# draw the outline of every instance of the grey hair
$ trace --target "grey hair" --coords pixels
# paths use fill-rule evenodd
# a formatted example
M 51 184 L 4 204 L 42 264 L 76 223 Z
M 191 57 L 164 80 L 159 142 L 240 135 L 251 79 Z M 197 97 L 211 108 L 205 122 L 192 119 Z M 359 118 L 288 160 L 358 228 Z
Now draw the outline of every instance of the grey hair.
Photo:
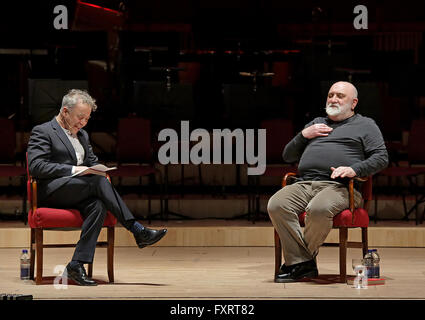
M 97 107 L 96 103 L 95 102 L 96 100 L 89 95 L 86 91 L 77 89 L 72 89 L 63 97 L 60 111 L 62 112 L 65 106 L 71 109 L 77 104 L 80 103 L 89 105 L 91 107 L 92 111 L 96 111 Z
M 353 84 L 353 98 L 357 98 L 356 99 L 358 98 L 358 93 L 357 89 Z

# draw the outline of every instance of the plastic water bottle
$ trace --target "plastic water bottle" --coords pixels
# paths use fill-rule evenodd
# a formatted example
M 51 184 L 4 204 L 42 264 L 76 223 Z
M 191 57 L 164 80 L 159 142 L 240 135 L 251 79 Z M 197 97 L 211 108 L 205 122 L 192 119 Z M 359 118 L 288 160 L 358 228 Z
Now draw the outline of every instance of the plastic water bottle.
M 372 249 L 373 265 L 373 278 L 380 278 L 380 257 L 377 251 L 377 249 Z
M 371 249 L 369 249 L 367 254 L 364 257 L 364 264 L 366 268 L 366 274 L 368 278 L 374 278 L 374 270 L 373 253 L 372 255 L 373 250 Z
M 23 249 L 22 252 L 20 259 L 20 276 L 21 280 L 29 280 L 30 278 L 30 257 L 29 257 L 27 249 Z

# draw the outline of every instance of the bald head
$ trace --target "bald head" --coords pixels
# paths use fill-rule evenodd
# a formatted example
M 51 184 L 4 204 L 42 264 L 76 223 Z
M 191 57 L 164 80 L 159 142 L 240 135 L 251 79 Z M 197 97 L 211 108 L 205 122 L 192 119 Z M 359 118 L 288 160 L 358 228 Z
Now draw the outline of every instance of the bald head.
M 358 98 L 358 94 L 357 90 L 353 84 L 349 82 L 341 81 L 335 83 L 331 86 L 330 91 L 333 89 L 339 89 L 344 91 L 352 96 L 352 98 Z
M 340 81 L 333 84 L 329 90 L 326 106 L 326 111 L 330 119 L 334 121 L 341 121 L 346 119 L 354 115 L 354 108 L 356 107 L 358 100 L 358 94 L 357 90 L 353 84 L 344 81 Z

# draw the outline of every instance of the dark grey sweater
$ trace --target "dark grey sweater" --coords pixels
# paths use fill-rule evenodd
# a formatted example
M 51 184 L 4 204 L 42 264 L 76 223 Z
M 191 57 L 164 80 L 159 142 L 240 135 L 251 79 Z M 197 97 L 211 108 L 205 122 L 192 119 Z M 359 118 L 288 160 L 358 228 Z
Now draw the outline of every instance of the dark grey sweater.
M 283 160 L 290 163 L 299 162 L 298 171 L 301 180 L 332 180 L 330 177 L 332 171 L 329 167 L 349 166 L 356 172 L 357 177 L 364 177 L 369 176 L 378 172 L 385 168 L 388 164 L 388 155 L 382 135 L 376 123 L 370 118 L 356 114 L 351 117 L 340 122 L 335 122 L 326 117 L 320 117 L 316 118 L 305 126 L 306 127 L 319 123 L 324 123 L 334 129 L 327 137 L 318 137 L 311 139 L 305 138 L 300 132 L 285 146 L 283 153 Z

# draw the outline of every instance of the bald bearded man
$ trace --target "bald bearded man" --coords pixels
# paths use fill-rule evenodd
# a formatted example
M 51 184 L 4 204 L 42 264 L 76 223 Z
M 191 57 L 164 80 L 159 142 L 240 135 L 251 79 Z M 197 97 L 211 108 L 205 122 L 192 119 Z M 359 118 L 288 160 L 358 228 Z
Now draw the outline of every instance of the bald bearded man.
M 298 169 L 299 177 L 296 182 L 283 188 L 274 194 L 269 200 L 267 209 L 272 222 L 280 237 L 282 245 L 285 263 L 281 267 L 275 282 L 291 282 L 298 281 L 304 278 L 313 278 L 318 276 L 318 269 L 315 261 L 319 248 L 325 240 L 332 227 L 334 216 L 349 207 L 347 183 L 348 178 L 370 176 L 385 168 L 388 164 L 388 155 L 382 135 L 374 120 L 360 115 L 354 112 L 358 102 L 357 89 L 349 82 L 337 82 L 332 85 L 327 96 L 326 109 L 327 117 L 318 117 L 312 121 L 285 146 L 283 153 L 283 160 L 290 163 L 299 162 Z M 304 233 L 303 234 L 297 215 L 306 212 Z M 355 190 L 355 206 L 359 207 L 362 201 L 361 194 Z

